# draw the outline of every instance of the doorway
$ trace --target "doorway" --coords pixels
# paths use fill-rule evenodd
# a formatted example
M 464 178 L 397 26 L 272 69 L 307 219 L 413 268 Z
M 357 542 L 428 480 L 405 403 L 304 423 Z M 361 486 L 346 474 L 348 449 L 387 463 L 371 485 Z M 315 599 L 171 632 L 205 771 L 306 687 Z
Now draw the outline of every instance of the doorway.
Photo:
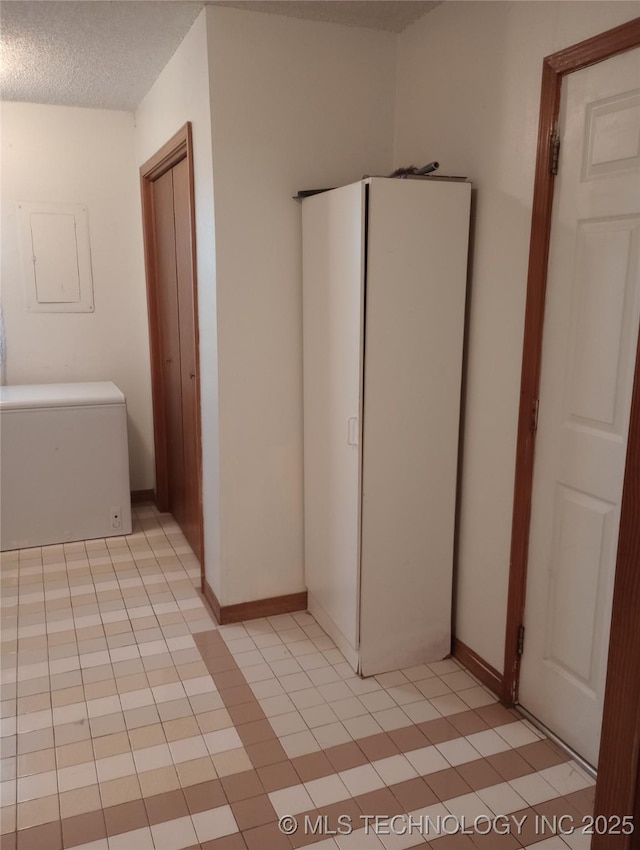
M 637 129 L 640 119 L 640 47 L 566 76 L 563 85 L 558 128 L 560 147 L 555 184 L 545 312 L 532 499 L 519 704 L 562 739 L 595 768 L 597 764 L 605 684 L 612 595 L 640 307 L 640 157 L 637 151 Z
M 532 497 L 535 484 L 534 455 L 539 418 L 545 310 L 557 152 L 556 135 L 558 129 L 563 81 L 567 76 L 640 47 L 640 18 L 621 26 L 544 59 L 531 240 L 517 450 L 504 675 L 504 702 L 512 705 L 519 701 L 520 666 L 528 565 L 533 546 Z M 613 815 L 633 814 L 637 802 L 640 731 L 640 620 L 637 615 L 637 602 L 640 596 L 640 537 L 638 530 L 640 463 L 640 353 L 637 348 L 637 314 L 629 320 L 626 345 L 627 389 L 627 452 L 622 451 L 623 486 L 616 530 L 619 534 L 618 546 L 610 539 L 615 575 L 608 657 L 605 650 L 606 681 L 596 797 L 596 814 Z M 630 253 L 626 257 L 638 256 L 632 232 L 639 216 L 631 210 L 628 216 L 603 213 L 596 225 L 615 230 L 615 226 L 628 225 Z M 615 109 L 621 96 L 631 98 L 627 105 L 635 109 L 634 88 L 594 103 L 590 117 L 605 116 L 602 126 L 608 125 L 607 110 Z M 601 166 L 609 167 L 613 161 L 600 154 L 578 158 L 583 178 L 597 178 Z M 631 840 L 625 836 L 595 835 L 592 848 L 631 847 Z M 622 322 L 628 319 L 627 278 L 622 274 Z M 629 173 L 638 167 L 631 162 L 638 152 L 617 158 L 629 160 L 623 165 L 614 166 Z M 580 577 L 573 581 L 573 591 L 582 592 Z M 605 289 L 606 313 L 613 299 Z M 586 278 L 593 280 L 593 266 L 586 268 Z M 624 417 L 613 417 L 618 427 Z
M 159 510 L 171 512 L 199 561 L 204 575 L 201 479 L 201 450 L 197 294 L 193 162 L 191 128 L 189 122 L 141 167 L 141 185 L 150 339 L 156 470 L 156 499 Z

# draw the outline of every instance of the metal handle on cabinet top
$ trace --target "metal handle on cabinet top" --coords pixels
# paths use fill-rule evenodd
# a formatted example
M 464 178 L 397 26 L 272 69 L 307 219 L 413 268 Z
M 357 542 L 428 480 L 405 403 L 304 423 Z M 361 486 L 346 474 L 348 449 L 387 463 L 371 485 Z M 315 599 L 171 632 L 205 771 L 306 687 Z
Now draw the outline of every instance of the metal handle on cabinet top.
M 358 417 L 350 417 L 348 420 L 348 434 L 347 439 L 348 445 L 353 446 L 358 446 Z

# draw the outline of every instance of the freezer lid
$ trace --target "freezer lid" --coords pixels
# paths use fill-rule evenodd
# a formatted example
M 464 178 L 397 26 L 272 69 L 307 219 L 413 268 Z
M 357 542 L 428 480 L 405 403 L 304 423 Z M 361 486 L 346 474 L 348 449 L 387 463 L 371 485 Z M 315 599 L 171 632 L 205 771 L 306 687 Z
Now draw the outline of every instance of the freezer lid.
M 101 382 L 0 386 L 0 410 L 13 410 L 43 408 L 121 404 L 125 403 L 125 396 L 113 382 Z

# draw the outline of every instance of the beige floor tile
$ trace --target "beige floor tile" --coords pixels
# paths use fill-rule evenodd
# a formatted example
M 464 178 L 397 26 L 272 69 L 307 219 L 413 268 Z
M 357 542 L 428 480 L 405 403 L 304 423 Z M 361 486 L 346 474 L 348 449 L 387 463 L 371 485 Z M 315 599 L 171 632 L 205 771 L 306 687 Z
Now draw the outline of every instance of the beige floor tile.
M 71 671 L 59 673 L 51 676 L 51 686 L 52 692 L 59 690 L 63 690 L 74 687 L 82 686 L 83 683 L 81 671 L 77 670 L 71 670 Z M 81 698 L 83 699 L 84 690 L 83 689 Z
M 94 784 L 85 788 L 79 788 L 72 791 L 63 792 L 59 795 L 60 799 L 60 813 L 62 818 L 72 817 L 81 814 L 92 811 L 98 811 L 101 807 L 101 800 L 98 785 Z
M 84 684 L 102 681 L 114 678 L 114 668 L 109 662 L 95 666 L 86 666 L 82 668 L 82 678 Z M 105 651 L 104 655 L 109 655 Z
M 45 749 L 52 748 L 54 743 L 54 736 L 53 729 L 49 728 L 33 732 L 22 734 L 17 736 L 17 750 L 18 754 L 30 753 Z
M 190 716 L 168 721 L 162 724 L 164 728 L 164 732 L 168 741 L 173 741 L 191 737 L 202 733 L 195 716 Z
M 96 768 L 99 782 L 104 782 L 130 775 L 134 775 L 136 770 L 133 758 L 131 752 L 125 752 L 96 761 Z
M 164 743 L 153 746 L 136 750 L 133 755 L 137 772 L 141 774 L 148 771 L 170 766 L 173 764 L 172 754 L 167 744 Z
M 85 700 L 90 700 L 103 698 L 111 696 L 117 693 L 116 683 L 114 679 L 108 679 L 106 680 L 87 684 L 84 689 L 85 691 Z
M 91 735 L 90 725 L 86 722 L 72 722 L 54 727 L 55 739 L 55 744 L 57 748 L 73 743 L 89 739 Z
M 3 834 L 14 832 L 16 829 L 17 807 L 14 805 L 0 807 L 0 833 Z
M 209 675 L 209 671 L 203 661 L 190 662 L 192 663 L 180 664 L 177 666 L 177 670 L 180 677 L 183 680 Z
M 59 791 L 69 791 L 89 786 L 97 783 L 97 779 L 95 763 L 93 761 L 76 765 L 60 769 L 58 772 Z
M 194 713 L 188 699 L 184 698 L 158 704 L 156 707 L 160 718 L 164 722 L 175 719 L 192 716 Z
M 96 761 L 97 760 L 124 753 L 129 752 L 131 747 L 128 734 L 125 732 L 120 732 L 93 739 L 93 748 Z
M 82 741 L 66 745 L 56 748 L 56 756 L 58 768 L 63 768 L 92 761 L 94 756 L 91 740 Z
M 154 699 L 151 689 L 147 687 L 142 689 L 128 692 L 120 695 L 121 706 L 124 711 L 129 711 L 133 709 L 140 708 L 147 706 L 154 706 Z
M 212 756 L 213 764 L 218 775 L 221 777 L 253 769 L 253 765 L 243 747 L 216 754 Z
M 131 631 L 131 626 L 129 622 L 125 620 L 126 621 L 122 621 L 110 623 L 105 623 L 104 626 L 105 634 L 109 635 L 120 634 Z
M 11 781 L 17 779 L 18 761 L 16 756 L 12 757 L 0 759 L 0 781 Z
M 34 800 L 18 803 L 17 808 L 17 828 L 20 830 L 46 823 L 59 819 L 59 807 L 58 794 L 54 794 L 49 796 L 39 798 Z
M 176 766 L 181 787 L 199 784 L 217 778 L 217 774 L 210 756 L 181 763 Z
M 17 776 L 27 776 L 32 774 L 55 770 L 56 766 L 55 749 L 51 748 L 44 750 L 40 750 L 33 753 L 29 753 L 17 756 Z
M 21 645 L 26 649 L 31 649 L 35 650 L 40 649 L 45 649 L 47 646 L 47 636 L 34 636 L 26 641 L 21 640 Z
M 102 736 L 109 735 L 124 731 L 126 728 L 124 715 L 120 712 L 115 712 L 111 714 L 91 718 L 89 722 L 91 735 L 94 739 Z
M 161 625 L 166 626 L 164 625 L 183 624 L 183 619 L 181 612 L 169 612 L 167 613 L 163 613 L 158 615 L 158 621 Z M 157 588 L 160 585 L 156 585 Z
M 130 729 L 128 734 L 132 749 L 135 750 L 144 749 L 153 746 L 165 743 L 166 741 L 163 725 L 159 723 L 153 723 L 153 724 L 141 726 L 134 729 Z
M 151 826 L 154 846 L 158 848 L 177 848 L 186 844 L 192 845 L 197 844 L 197 838 L 193 823 L 189 816 Z
M 155 616 L 148 616 L 144 617 L 136 618 L 132 621 L 134 625 L 134 629 L 137 631 L 145 629 L 155 628 L 158 624 Z
M 142 794 L 139 781 L 137 775 L 132 775 L 100 783 L 99 787 L 102 804 L 104 808 L 135 800 L 141 798 Z
M 51 695 L 49 691 L 44 693 L 36 694 L 18 699 L 17 704 L 17 710 L 19 715 L 22 714 L 38 712 L 50 708 L 51 704 Z
M 133 660 L 116 662 L 113 665 L 113 672 L 116 679 L 137 674 L 144 674 L 145 670 L 140 659 L 131 659 Z
M 160 719 L 156 707 L 152 705 L 128 710 L 124 714 L 126 728 L 130 730 L 152 725 L 158 723 Z
M 148 771 L 139 775 L 140 786 L 144 797 L 151 796 L 173 790 L 180 787 L 180 782 L 175 767 L 171 766 L 167 766 Z
M 147 676 L 143 673 L 136 673 L 134 674 L 115 678 L 118 693 L 122 694 L 144 689 L 148 687 L 149 684 Z
M 48 636 L 48 642 L 49 646 L 56 646 L 77 641 L 76 640 L 76 635 L 75 630 L 68 630 L 63 632 L 51 633 Z
M 77 633 L 79 642 L 85 641 L 104 636 L 104 631 L 101 625 L 82 627 L 81 629 L 77 629 Z
M 213 711 L 203 713 L 197 715 L 196 719 L 202 733 L 210 732 L 231 727 L 233 722 L 229 713 L 224 707 Z
M 70 688 L 66 688 L 52 692 L 52 704 L 54 708 L 68 705 L 80 702 L 85 699 L 84 693 L 84 689 L 82 685 L 78 685 Z

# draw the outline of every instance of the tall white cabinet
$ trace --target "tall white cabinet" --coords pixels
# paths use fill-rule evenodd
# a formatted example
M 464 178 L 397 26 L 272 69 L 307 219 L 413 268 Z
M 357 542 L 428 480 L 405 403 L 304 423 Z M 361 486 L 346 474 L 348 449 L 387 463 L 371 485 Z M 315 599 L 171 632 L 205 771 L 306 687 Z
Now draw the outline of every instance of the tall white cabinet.
M 305 570 L 310 610 L 331 636 L 355 670 L 365 676 L 440 659 L 449 653 L 451 640 L 452 571 L 469 220 L 471 185 L 463 182 L 371 178 L 304 199 L 303 204 L 303 282 Z

